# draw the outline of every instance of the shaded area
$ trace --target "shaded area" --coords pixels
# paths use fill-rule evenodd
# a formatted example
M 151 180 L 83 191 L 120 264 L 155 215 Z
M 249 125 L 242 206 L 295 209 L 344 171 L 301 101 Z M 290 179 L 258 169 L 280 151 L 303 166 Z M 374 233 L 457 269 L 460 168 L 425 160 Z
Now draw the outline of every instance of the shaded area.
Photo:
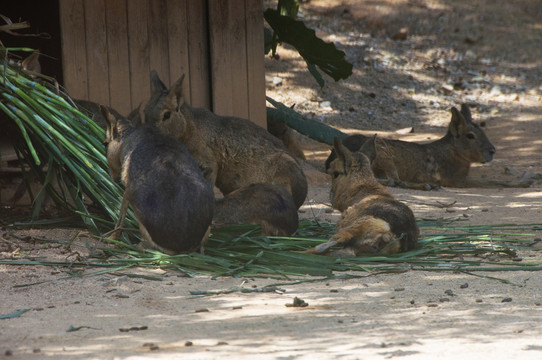
M 305 79 L 306 68 L 287 50 L 279 50 L 281 61 L 265 60 L 269 75 L 285 77 L 281 87 L 268 85 L 268 95 L 290 106 L 295 101 L 297 111 L 329 124 L 343 128 L 360 129 L 394 129 L 410 126 L 445 126 L 450 117 L 446 114 L 450 107 L 465 102 L 475 107 L 474 113 L 480 120 L 488 120 L 499 112 L 508 112 L 504 105 L 514 108 L 518 98 L 528 97 L 539 112 L 539 106 L 536 102 L 542 94 L 540 86 L 542 71 L 540 60 L 541 51 L 538 44 L 542 38 L 541 22 L 542 5 L 534 0 L 517 4 L 501 1 L 468 2 L 400 1 L 325 1 L 321 0 L 300 7 L 304 21 L 326 40 L 336 42 L 338 48 L 346 51 L 348 60 L 354 63 L 354 76 L 339 83 L 328 81 L 326 87 L 319 89 L 314 82 Z M 294 98 L 287 96 L 292 87 L 302 88 L 302 96 Z

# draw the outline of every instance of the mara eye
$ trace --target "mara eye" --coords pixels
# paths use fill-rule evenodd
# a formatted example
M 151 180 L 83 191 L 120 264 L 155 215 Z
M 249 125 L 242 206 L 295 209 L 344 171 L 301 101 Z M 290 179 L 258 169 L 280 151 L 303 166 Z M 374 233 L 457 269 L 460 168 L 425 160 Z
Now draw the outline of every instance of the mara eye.
M 475 139 L 475 135 L 473 133 L 469 133 L 466 135 L 468 139 Z
M 333 178 L 335 179 L 341 174 L 339 172 L 333 172 Z
M 164 113 L 163 116 L 163 121 L 168 120 L 170 118 L 171 114 L 171 113 L 172 112 L 168 111 Z

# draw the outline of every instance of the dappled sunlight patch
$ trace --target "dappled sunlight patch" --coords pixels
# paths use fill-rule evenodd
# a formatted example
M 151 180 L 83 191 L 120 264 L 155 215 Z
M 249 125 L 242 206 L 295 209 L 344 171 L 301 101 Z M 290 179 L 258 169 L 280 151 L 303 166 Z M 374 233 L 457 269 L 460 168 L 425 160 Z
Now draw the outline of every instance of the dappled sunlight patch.
M 531 192 L 517 195 L 514 197 L 521 198 L 542 198 L 542 191 L 535 191 L 537 192 Z

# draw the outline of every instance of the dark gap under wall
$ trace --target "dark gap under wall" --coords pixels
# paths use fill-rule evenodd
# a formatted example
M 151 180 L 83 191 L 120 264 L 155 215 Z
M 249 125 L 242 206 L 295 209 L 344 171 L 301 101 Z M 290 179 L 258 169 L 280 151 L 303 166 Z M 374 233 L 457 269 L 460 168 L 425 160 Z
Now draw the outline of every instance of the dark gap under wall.
M 20 33 L 31 34 L 48 33 L 51 38 L 47 39 L 31 36 L 14 36 L 0 31 L 0 40 L 5 47 L 27 47 L 39 50 L 42 55 L 40 58 L 40 62 L 43 74 L 53 77 L 61 84 L 63 84 L 61 49 L 61 42 L 59 16 L 59 7 L 58 0 L 50 1 L 17 0 L 19 1 L 3 1 L 0 10 L 0 14 L 6 16 L 13 22 L 26 21 L 30 23 L 30 28 L 17 31 Z M 29 55 L 30 53 L 22 52 L 15 53 L 23 58 Z M 4 21 L 0 20 L 3 26 Z

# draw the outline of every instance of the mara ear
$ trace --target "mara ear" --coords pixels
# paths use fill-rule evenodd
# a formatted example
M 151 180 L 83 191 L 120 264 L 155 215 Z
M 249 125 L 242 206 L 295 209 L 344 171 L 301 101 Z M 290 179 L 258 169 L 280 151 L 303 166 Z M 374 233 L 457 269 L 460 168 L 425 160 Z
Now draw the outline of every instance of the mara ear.
M 117 131 L 116 127 L 117 123 L 117 119 L 115 117 L 109 110 L 106 106 L 100 105 L 99 104 L 100 111 L 106 123 L 106 139 L 105 137 L 104 143 L 109 143 L 114 140 L 117 136 Z
M 367 156 L 370 161 L 371 165 L 373 163 L 376 158 L 377 153 L 376 146 L 376 140 L 377 134 L 374 134 L 373 136 L 364 142 L 359 151 L 360 152 Z
M 36 73 L 41 74 L 41 66 L 39 60 L 39 55 L 40 55 L 39 51 L 35 51 L 29 56 L 24 59 L 21 64 L 21 67 L 25 70 Z
M 461 106 L 461 113 L 465 119 L 467 123 L 472 123 L 472 118 L 470 109 L 468 105 L 464 103 Z
M 143 124 L 145 118 L 143 108 L 143 102 L 141 102 L 138 107 L 134 108 L 129 114 L 127 118 L 132 124 L 137 125 Z
M 152 94 L 165 92 L 169 91 L 165 85 L 160 79 L 156 71 L 152 69 L 151 74 L 151 90 Z
M 173 85 L 169 91 L 168 95 L 168 99 L 171 103 L 176 104 L 172 101 L 176 100 L 175 101 L 178 108 L 184 104 L 184 99 L 182 95 L 183 91 L 182 90 L 185 74 L 183 74 Z
M 466 121 L 464 116 L 454 107 L 451 108 L 452 118 L 449 127 L 449 131 L 455 138 L 459 137 L 464 130 L 466 126 Z
M 337 158 L 344 163 L 345 171 L 351 167 L 352 161 L 352 154 L 350 150 L 346 147 L 338 137 L 334 137 L 334 148 L 337 155 Z

